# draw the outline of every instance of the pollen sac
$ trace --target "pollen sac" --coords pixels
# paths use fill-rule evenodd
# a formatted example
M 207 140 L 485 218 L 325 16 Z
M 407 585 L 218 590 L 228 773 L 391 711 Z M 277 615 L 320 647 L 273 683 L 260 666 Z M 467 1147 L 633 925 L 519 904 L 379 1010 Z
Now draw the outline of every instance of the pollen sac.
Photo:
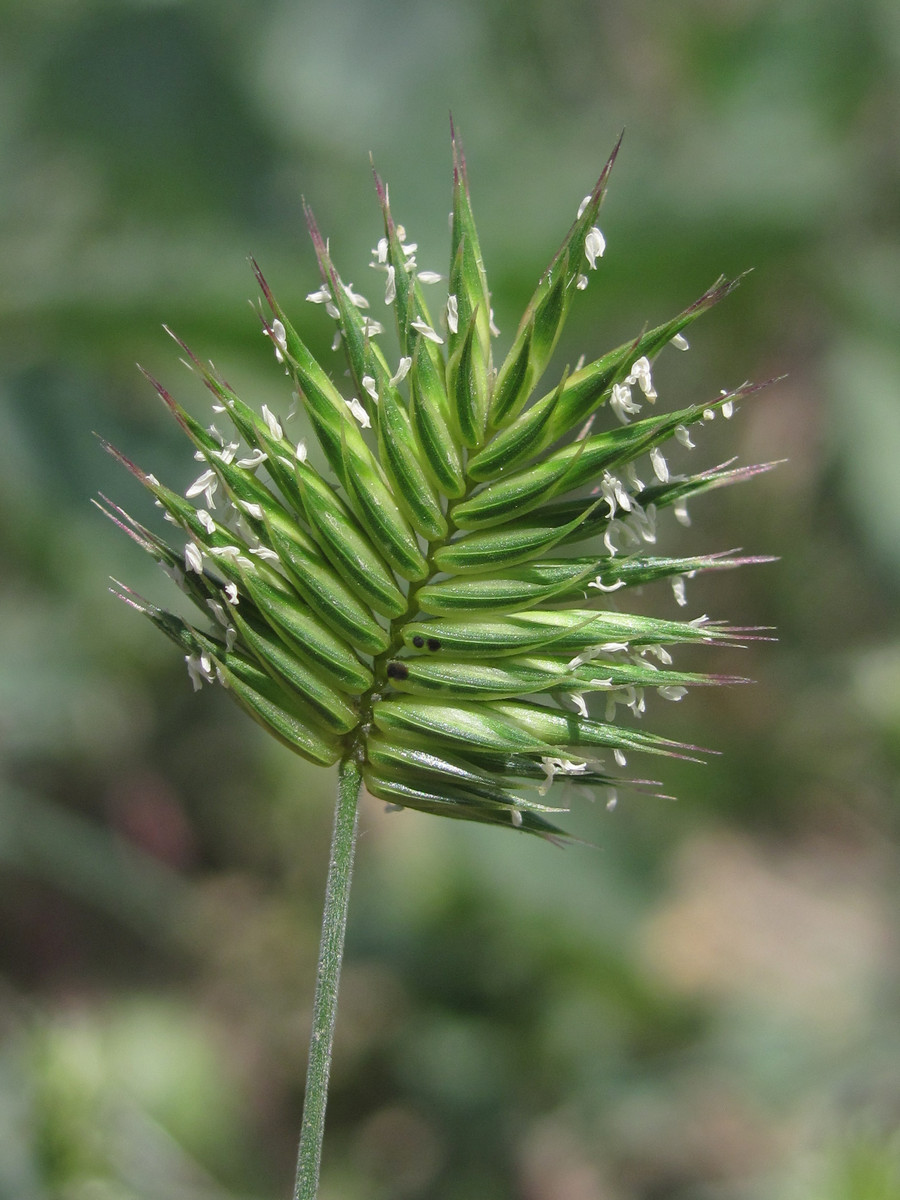
M 394 216 L 385 183 L 374 175 L 383 228 L 372 232 L 374 287 L 355 285 L 307 206 L 305 211 L 320 275 L 305 284 L 311 322 L 333 322 L 334 346 L 346 357 L 346 369 L 316 359 L 255 261 L 265 355 L 285 385 L 284 401 L 254 408 L 176 336 L 186 361 L 211 393 L 214 424 L 197 421 L 153 378 L 148 380 L 187 438 L 195 469 L 172 489 L 110 446 L 106 448 L 142 483 L 174 531 L 171 543 L 104 498 L 97 506 L 164 570 L 194 608 L 191 620 L 166 612 L 119 584 L 115 594 L 169 637 L 185 660 L 190 688 L 218 686 L 279 741 L 316 765 L 360 762 L 369 792 L 389 805 L 560 839 L 550 790 L 564 798 L 572 784 L 602 790 L 609 811 L 631 781 L 621 773 L 634 755 L 696 757 L 698 750 L 634 727 L 656 700 L 678 701 L 692 688 L 745 682 L 675 665 L 678 648 L 743 643 L 760 634 L 690 612 L 692 576 L 767 560 L 714 552 L 667 557 L 661 548 L 669 519 L 689 524 L 687 503 L 767 470 L 772 464 L 689 468 L 702 453 L 703 427 L 719 413 L 728 419 L 759 390 L 751 383 L 682 405 L 666 403 L 664 363 L 668 348 L 686 349 L 685 330 L 732 292 L 738 281 L 721 278 L 680 313 L 650 330 L 637 312 L 633 338 L 569 369 L 553 360 L 569 311 L 605 285 L 606 227 L 599 212 L 619 147 L 615 147 L 542 275 L 514 332 L 493 363 L 496 326 L 462 142 L 453 128 L 450 254 L 440 272 Z M 627 589 L 667 580 L 670 613 L 653 618 L 628 612 Z M 299 406 L 317 445 L 298 440 L 289 421 Z M 383 320 L 396 327 L 397 344 L 385 350 Z

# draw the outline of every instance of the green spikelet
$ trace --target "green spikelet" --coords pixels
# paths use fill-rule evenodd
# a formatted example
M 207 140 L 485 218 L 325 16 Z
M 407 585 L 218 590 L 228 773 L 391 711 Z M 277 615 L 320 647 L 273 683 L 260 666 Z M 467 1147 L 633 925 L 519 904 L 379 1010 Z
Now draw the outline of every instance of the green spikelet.
M 745 682 L 673 667 L 670 647 L 739 642 L 754 634 L 702 619 L 657 619 L 627 613 L 620 590 L 668 579 L 682 605 L 686 577 L 765 560 L 718 553 L 666 558 L 656 552 L 657 520 L 666 508 L 686 523 L 686 500 L 751 477 L 772 464 L 670 473 L 665 451 L 675 441 L 683 458 L 708 421 L 728 417 L 758 389 L 747 384 L 686 407 L 660 411 L 651 372 L 657 356 L 688 347 L 683 332 L 739 282 L 721 279 L 679 315 L 541 387 L 568 313 L 601 273 L 605 241 L 597 223 L 618 143 L 537 286 L 508 348 L 495 367 L 493 312 L 462 147 L 454 130 L 450 256 L 445 277 L 419 267 L 417 248 L 394 218 L 386 185 L 374 176 L 384 227 L 371 261 L 398 339 L 392 349 L 366 299 L 345 282 L 309 208 L 305 211 L 322 278 L 308 298 L 326 307 L 346 356 L 351 390 L 344 395 L 289 321 L 259 268 L 253 265 L 267 307 L 262 326 L 321 446 L 327 470 L 316 470 L 270 410 L 255 411 L 183 344 L 185 353 L 234 429 L 234 442 L 191 418 L 160 384 L 151 381 L 203 465 L 197 480 L 182 497 L 108 447 L 145 487 L 181 535 L 173 546 L 106 500 L 99 507 L 168 572 L 196 610 L 191 620 L 161 610 L 118 584 L 118 594 L 182 648 L 193 685 L 218 684 L 284 744 L 319 766 L 353 758 L 371 794 L 392 805 L 554 837 L 561 834 L 543 797 L 557 775 L 607 790 L 630 783 L 618 772 L 630 753 L 694 757 L 696 750 L 633 727 L 647 691 L 675 701 L 693 686 Z

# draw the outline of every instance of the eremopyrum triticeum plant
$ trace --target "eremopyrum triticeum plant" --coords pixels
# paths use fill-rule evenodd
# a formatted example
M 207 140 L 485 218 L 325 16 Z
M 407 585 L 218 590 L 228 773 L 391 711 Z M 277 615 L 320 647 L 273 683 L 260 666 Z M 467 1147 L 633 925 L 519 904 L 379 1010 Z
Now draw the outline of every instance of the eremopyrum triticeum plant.
M 193 685 L 221 684 L 238 704 L 293 751 L 321 767 L 339 763 L 339 788 L 295 1196 L 315 1197 L 360 785 L 388 804 L 558 839 L 551 787 L 557 776 L 605 790 L 611 804 L 630 753 L 694 756 L 696 749 L 616 721 L 619 704 L 641 716 L 646 688 L 677 701 L 689 687 L 738 681 L 675 668 L 670 646 L 735 642 L 747 633 L 706 619 L 657 619 L 630 613 L 615 593 L 665 578 L 683 604 L 685 577 L 758 560 L 727 553 L 668 558 L 655 552 L 657 515 L 667 507 L 686 524 L 687 500 L 767 469 L 726 465 L 685 475 L 671 473 L 663 449 L 672 439 L 690 449 L 693 428 L 731 414 L 752 384 L 665 414 L 655 409 L 652 362 L 669 345 L 686 350 L 685 330 L 736 286 L 723 278 L 673 319 L 541 386 L 569 310 L 600 265 L 606 242 L 596 222 L 617 146 L 533 294 L 507 352 L 494 363 L 496 330 L 461 148 L 454 135 L 450 265 L 435 317 L 425 293 L 445 278 L 419 266 L 415 244 L 392 214 L 386 187 L 374 177 L 385 226 L 372 260 L 396 323 L 400 351 L 386 352 L 367 300 L 342 279 L 310 211 L 307 215 L 322 280 L 307 299 L 325 306 L 349 365 L 351 395 L 345 395 L 298 334 L 254 262 L 263 297 L 262 325 L 329 466 L 319 472 L 266 405 L 259 413 L 181 342 L 229 432 L 197 422 L 157 382 L 151 381 L 193 446 L 202 471 L 183 497 L 115 451 L 180 533 L 172 545 L 106 500 L 105 511 L 168 572 L 200 613 L 192 621 L 160 609 L 119 584 L 119 594 L 181 647 Z

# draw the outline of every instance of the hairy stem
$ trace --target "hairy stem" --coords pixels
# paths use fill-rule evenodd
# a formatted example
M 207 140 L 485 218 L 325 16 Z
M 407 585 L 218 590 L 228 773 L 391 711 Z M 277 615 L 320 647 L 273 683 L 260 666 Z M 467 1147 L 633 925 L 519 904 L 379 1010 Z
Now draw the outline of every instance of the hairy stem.
M 352 872 L 356 839 L 358 799 L 361 782 L 361 770 L 356 760 L 348 756 L 340 764 L 337 796 L 317 973 L 307 1075 L 294 1195 L 294 1200 L 314 1200 L 317 1196 L 329 1077 Z

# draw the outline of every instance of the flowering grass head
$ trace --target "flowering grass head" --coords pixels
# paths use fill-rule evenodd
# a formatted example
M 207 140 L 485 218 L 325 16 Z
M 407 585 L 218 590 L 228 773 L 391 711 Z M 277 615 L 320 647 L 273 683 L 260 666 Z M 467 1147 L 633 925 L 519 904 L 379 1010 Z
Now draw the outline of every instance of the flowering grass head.
M 342 277 L 310 210 L 306 214 L 322 277 L 306 299 L 325 308 L 349 367 L 350 388 L 343 392 L 307 347 L 256 264 L 264 334 L 321 448 L 328 469 L 316 470 L 280 415 L 248 406 L 213 368 L 180 343 L 212 395 L 215 422 L 206 426 L 192 418 L 159 382 L 150 380 L 192 445 L 201 473 L 182 496 L 110 448 L 147 489 L 179 535 L 166 541 L 104 498 L 104 510 L 166 570 L 197 610 L 190 620 L 157 607 L 117 584 L 119 595 L 181 647 L 193 687 L 216 684 L 289 748 L 319 766 L 351 759 L 360 765 L 369 793 L 392 805 L 556 837 L 560 832 L 550 786 L 558 776 L 617 794 L 630 756 L 695 755 L 696 750 L 635 726 L 649 692 L 677 701 L 692 687 L 740 682 L 735 678 L 682 670 L 673 663 L 673 646 L 740 642 L 747 633 L 706 619 L 657 619 L 628 612 L 627 588 L 668 579 L 682 605 L 686 577 L 757 561 L 728 552 L 668 558 L 657 551 L 657 519 L 666 508 L 687 525 L 687 501 L 768 468 L 727 464 L 687 474 L 672 473 L 665 454 L 672 441 L 689 450 L 704 424 L 727 417 L 756 389 L 748 384 L 674 411 L 661 411 L 652 372 L 658 354 L 687 349 L 687 328 L 737 285 L 721 278 L 676 317 L 543 384 L 571 305 L 588 302 L 606 250 L 598 215 L 618 145 L 541 278 L 505 354 L 495 354 L 498 339 L 462 151 L 454 135 L 451 246 L 446 276 L 420 266 L 418 248 L 394 217 L 386 185 L 374 177 L 385 230 L 371 252 L 380 302 L 376 307 Z M 374 306 L 396 325 L 397 346 L 388 350 Z

